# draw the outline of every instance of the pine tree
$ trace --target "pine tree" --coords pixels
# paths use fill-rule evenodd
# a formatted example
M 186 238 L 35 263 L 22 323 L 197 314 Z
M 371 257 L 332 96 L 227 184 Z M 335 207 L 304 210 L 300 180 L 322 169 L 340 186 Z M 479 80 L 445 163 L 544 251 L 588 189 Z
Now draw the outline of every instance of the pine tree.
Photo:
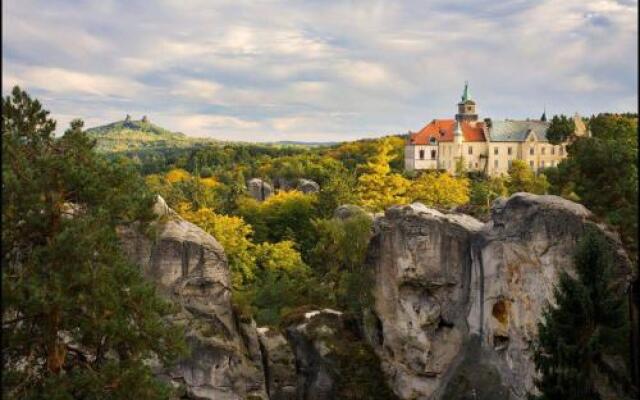
M 612 255 L 610 247 L 603 237 L 591 228 L 580 241 L 574 259 L 576 278 L 563 271 L 560 275 L 559 284 L 555 290 L 555 306 L 548 305 L 543 314 L 543 321 L 538 326 L 539 335 L 537 347 L 534 354 L 534 362 L 541 375 L 535 382 L 540 394 L 530 398 L 544 400 L 558 399 L 577 400 L 601 399 L 595 382 L 599 376 L 606 376 L 615 385 L 629 386 L 623 371 L 613 371 L 603 360 L 603 355 L 616 353 L 616 347 L 627 340 L 626 331 L 627 327 L 624 298 L 614 290 L 612 272 Z
M 2 103 L 2 164 L 3 194 L 2 198 L 3 294 L 2 334 L 4 383 L 2 389 L 3 397 L 14 399 L 154 399 L 168 397 L 168 388 L 154 379 L 145 361 L 155 357 L 167 364 L 185 349 L 179 329 L 168 326 L 163 317 L 173 311 L 170 303 L 158 297 L 152 286 L 144 280 L 139 269 L 124 258 L 116 232 L 118 226 L 133 226 L 151 219 L 153 198 L 132 165 L 124 161 L 108 162 L 93 151 L 95 144 L 82 130 L 83 123 L 77 119 L 60 139 L 54 137 L 55 123 L 37 100 L 33 100 L 16 86 Z

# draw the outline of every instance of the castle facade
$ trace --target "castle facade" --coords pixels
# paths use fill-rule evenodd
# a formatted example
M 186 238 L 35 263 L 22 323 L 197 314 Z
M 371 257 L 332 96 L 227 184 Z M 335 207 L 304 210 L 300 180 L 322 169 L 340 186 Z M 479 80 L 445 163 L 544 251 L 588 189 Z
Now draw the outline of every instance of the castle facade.
M 458 111 L 453 119 L 434 119 L 416 133 L 410 132 L 405 148 L 405 169 L 409 171 L 430 169 L 446 171 L 452 174 L 456 172 L 456 164 L 468 171 L 481 171 L 491 176 L 507 174 L 513 160 L 524 160 L 536 172 L 547 167 L 555 166 L 567 156 L 566 148 L 567 142 L 555 145 L 548 142 L 546 135 L 549 124 L 544 113 L 539 120 L 515 120 L 493 121 L 488 118 L 480 121 L 476 112 L 476 103 L 471 98 L 467 82 L 458 106 Z M 575 136 L 588 135 L 584 122 L 577 113 L 573 117 L 576 128 Z

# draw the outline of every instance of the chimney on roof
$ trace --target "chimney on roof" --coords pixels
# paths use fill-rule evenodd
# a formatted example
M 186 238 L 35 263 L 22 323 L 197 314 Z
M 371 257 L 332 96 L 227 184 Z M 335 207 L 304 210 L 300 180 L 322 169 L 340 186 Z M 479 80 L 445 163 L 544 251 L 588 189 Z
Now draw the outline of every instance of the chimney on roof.
M 484 118 L 485 125 L 488 127 L 491 127 L 492 126 L 492 122 L 491 118 Z

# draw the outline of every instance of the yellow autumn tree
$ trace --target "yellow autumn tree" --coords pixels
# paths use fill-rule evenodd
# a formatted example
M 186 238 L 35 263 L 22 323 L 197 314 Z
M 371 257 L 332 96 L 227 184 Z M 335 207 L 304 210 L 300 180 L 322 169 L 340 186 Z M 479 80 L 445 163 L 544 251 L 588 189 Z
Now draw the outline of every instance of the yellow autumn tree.
M 252 227 L 246 223 L 241 217 L 218 214 L 208 208 L 201 208 L 196 211 L 192 211 L 188 205 L 182 204 L 176 208 L 182 217 L 198 226 L 216 238 L 223 247 L 228 258 L 230 267 L 233 287 L 237 289 L 254 280 L 255 276 L 255 263 L 254 246 L 250 239 L 253 232 Z
M 173 184 L 174 183 L 184 181 L 191 179 L 191 174 L 187 171 L 183 169 L 179 168 L 174 168 L 169 171 L 165 174 L 165 178 L 168 182 Z
M 455 177 L 447 173 L 427 172 L 422 174 L 412 183 L 411 194 L 411 201 L 416 201 L 432 207 L 449 208 L 468 203 L 469 202 L 470 184 L 469 180 L 465 177 Z
M 386 138 L 380 141 L 377 151 L 367 162 L 361 169 L 362 174 L 359 176 L 356 191 L 360 204 L 367 209 L 373 211 L 380 211 L 392 205 L 399 204 L 405 204 L 407 201 L 407 191 L 411 182 L 398 173 L 391 173 L 389 162 L 395 158 L 392 154 L 393 146 L 389 139 Z
M 291 272 L 304 270 L 308 268 L 304 263 L 299 252 L 295 248 L 295 242 L 288 240 L 274 243 L 266 242 L 256 245 L 255 252 L 257 265 L 261 268 L 268 271 L 275 271 L 280 270 L 286 272 Z

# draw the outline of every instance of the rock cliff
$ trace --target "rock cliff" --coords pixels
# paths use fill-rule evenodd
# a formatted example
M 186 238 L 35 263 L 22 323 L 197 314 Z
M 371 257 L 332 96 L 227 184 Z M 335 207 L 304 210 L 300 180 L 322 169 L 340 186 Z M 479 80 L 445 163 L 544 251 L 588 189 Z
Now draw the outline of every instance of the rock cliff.
M 375 220 L 375 233 L 370 246 L 368 261 L 375 275 L 374 300 L 375 324 L 369 324 L 367 335 L 382 361 L 383 369 L 394 391 L 403 399 L 523 399 L 533 388 L 534 366 L 531 357 L 531 346 L 543 306 L 553 297 L 552 292 L 560 270 L 572 271 L 572 257 L 577 242 L 589 224 L 603 231 L 617 250 L 616 266 L 621 290 L 627 285 L 631 276 L 631 266 L 616 236 L 591 220 L 591 213 L 580 205 L 557 197 L 516 193 L 508 199 L 502 199 L 493 204 L 491 221 L 485 224 L 465 215 L 439 213 L 420 204 L 392 207 Z
M 185 326 L 187 342 L 191 350 L 190 356 L 180 362 L 174 369 L 158 371 L 169 381 L 182 388 L 188 398 L 197 399 L 233 400 L 252 398 L 257 399 L 267 399 L 261 351 L 255 324 L 251 321 L 241 321 L 231 308 L 230 276 L 226 257 L 223 249 L 213 237 L 196 226 L 182 219 L 159 198 L 154 210 L 160 219 L 154 224 L 155 238 L 148 238 L 132 230 L 120 232 L 125 251 L 131 259 L 141 266 L 146 277 L 155 283 L 161 293 L 175 301 L 181 310 L 172 318 L 173 322 Z
M 631 278 L 631 265 L 616 236 L 592 220 L 592 214 L 582 206 L 557 197 L 520 193 L 493 203 L 491 221 L 485 224 L 463 214 L 444 214 L 420 204 L 392 207 L 383 214 L 374 215 L 374 231 L 366 260 L 374 279 L 372 312 L 364 315 L 364 327 L 355 319 L 332 310 L 310 310 L 292 319 L 284 331 L 256 327 L 254 321 L 241 319 L 232 309 L 229 270 L 224 250 L 212 236 L 176 215 L 160 198 L 154 208 L 159 220 L 153 224 L 155 233 L 151 239 L 133 230 L 120 231 L 125 251 L 164 295 L 177 302 L 179 309 L 172 322 L 185 326 L 191 355 L 169 370 L 158 365 L 157 373 L 181 389 L 183 398 L 226 400 L 244 399 L 319 400 L 339 398 L 414 399 L 524 399 L 533 388 L 534 367 L 530 356 L 542 307 L 550 300 L 560 270 L 572 271 L 572 257 L 576 244 L 589 225 L 601 230 L 617 251 L 616 268 L 619 291 L 627 288 Z M 357 208 L 344 206 L 335 211 L 339 218 L 348 218 Z M 604 398 L 617 398 L 613 390 Z M 362 390 L 366 386 L 369 391 L 363 398 Z M 395 395 L 384 384 L 385 378 Z

